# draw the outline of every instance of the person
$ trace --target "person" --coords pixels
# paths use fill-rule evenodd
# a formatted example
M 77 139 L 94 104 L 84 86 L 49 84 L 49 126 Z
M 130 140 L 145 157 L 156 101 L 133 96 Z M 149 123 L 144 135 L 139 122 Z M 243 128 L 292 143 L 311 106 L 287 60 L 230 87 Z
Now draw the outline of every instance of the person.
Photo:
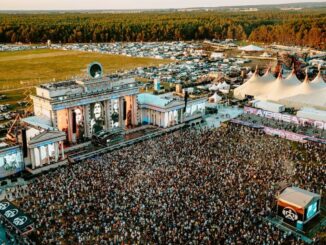
M 104 124 L 105 123 L 104 116 L 104 112 L 102 104 L 99 102 L 94 104 L 92 115 L 93 114 L 91 121 L 91 133 L 94 134 L 102 130 L 103 130 Z

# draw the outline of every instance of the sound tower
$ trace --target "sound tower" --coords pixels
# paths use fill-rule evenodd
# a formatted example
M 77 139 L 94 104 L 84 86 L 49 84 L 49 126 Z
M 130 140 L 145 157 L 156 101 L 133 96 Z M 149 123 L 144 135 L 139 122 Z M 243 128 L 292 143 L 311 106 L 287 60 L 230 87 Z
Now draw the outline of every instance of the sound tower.
M 23 151 L 23 156 L 24 158 L 28 157 L 27 145 L 27 141 L 26 130 L 24 127 L 22 130 L 22 135 Z
M 126 120 L 127 108 L 127 103 L 125 99 L 123 101 L 123 120 Z
M 189 94 L 188 96 L 188 91 L 185 91 L 184 102 L 185 102 L 185 106 L 183 112 L 184 114 L 186 111 L 188 98 Z
M 72 122 L 72 126 L 73 128 L 72 129 L 74 134 L 75 132 L 76 134 L 77 130 L 76 115 L 76 113 L 74 110 L 72 113 L 72 117 L 73 121 Z

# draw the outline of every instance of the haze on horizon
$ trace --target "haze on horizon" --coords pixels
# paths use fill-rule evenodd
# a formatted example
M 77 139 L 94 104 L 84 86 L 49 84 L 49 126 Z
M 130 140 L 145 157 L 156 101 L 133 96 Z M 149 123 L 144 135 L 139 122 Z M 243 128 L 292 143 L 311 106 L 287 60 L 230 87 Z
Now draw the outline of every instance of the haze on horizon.
M 0 0 L 0 11 L 11 10 L 117 10 L 140 9 L 158 9 L 181 8 L 213 7 L 233 6 L 242 5 L 260 5 L 292 3 L 313 2 L 326 2 L 323 0 L 315 0 L 311 1 L 307 0 L 232 0 L 234 1 L 226 0 L 176 0 L 141 0 L 137 1 L 133 0 L 121 0 L 119 1 L 107 0 L 43 0 Z

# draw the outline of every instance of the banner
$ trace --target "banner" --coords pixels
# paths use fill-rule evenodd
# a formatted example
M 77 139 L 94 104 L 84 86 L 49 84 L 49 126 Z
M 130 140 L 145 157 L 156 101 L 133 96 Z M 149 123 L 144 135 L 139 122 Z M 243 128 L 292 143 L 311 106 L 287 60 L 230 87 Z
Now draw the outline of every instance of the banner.
M 16 227 L 19 231 L 24 232 L 24 229 L 28 226 L 32 225 L 33 223 L 33 221 L 24 213 L 18 208 L 10 202 L 8 200 L 4 199 L 5 200 L 0 201 L 0 215 L 7 219 L 12 225 Z
M 258 129 L 262 129 L 265 133 L 269 135 L 276 136 L 293 141 L 304 143 L 308 141 L 314 142 L 317 143 L 326 144 L 326 139 L 321 139 L 304 135 L 299 134 L 291 132 L 284 130 L 267 127 L 249 122 L 243 121 L 236 119 L 231 119 L 230 122 L 249 127 Z
M 280 120 L 286 122 L 304 126 L 311 126 L 320 129 L 326 129 L 326 122 L 322 121 L 315 120 L 297 117 L 292 115 L 274 112 L 264 110 L 245 106 L 244 109 L 244 113 L 251 114 L 262 117 L 271 119 Z
M 283 130 L 273 128 L 265 127 L 264 127 L 263 131 L 267 134 L 269 135 L 276 136 L 287 139 L 293 141 L 302 142 L 300 143 L 304 143 L 308 142 L 304 139 L 308 136 L 298 134 Z

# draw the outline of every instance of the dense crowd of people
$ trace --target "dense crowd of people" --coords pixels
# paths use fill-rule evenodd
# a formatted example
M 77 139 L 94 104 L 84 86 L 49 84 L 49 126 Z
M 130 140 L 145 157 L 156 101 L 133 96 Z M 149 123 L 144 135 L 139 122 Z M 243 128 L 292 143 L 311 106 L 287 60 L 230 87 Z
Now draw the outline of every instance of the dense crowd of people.
M 298 144 L 278 138 L 265 135 L 257 130 L 232 124 L 218 129 L 190 129 L 182 130 L 134 145 L 56 170 L 38 178 L 22 191 L 24 195 L 17 194 L 19 206 L 35 219 L 38 243 L 49 244 L 191 244 L 299 244 L 303 243 L 290 234 L 282 232 L 263 219 L 275 212 L 275 196 L 280 188 L 293 184 L 318 193 L 326 188 L 326 168 L 322 161 L 326 158 L 325 145 Z

